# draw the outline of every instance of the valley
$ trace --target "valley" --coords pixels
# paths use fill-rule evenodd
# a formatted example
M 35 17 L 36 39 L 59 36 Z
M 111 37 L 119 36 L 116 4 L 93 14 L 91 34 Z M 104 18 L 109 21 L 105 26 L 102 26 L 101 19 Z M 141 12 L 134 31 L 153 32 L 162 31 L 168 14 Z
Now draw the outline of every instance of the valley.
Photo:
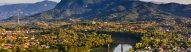
M 37 13 L 32 15 L 20 17 L 21 16 L 14 16 L 0 21 L 0 51 L 7 52 L 191 52 L 191 20 L 190 16 L 191 16 L 190 4 L 168 3 L 162 4 L 158 4 L 150 2 L 145 2 L 138 0 L 61 0 L 55 7 L 49 10 L 42 12 Z

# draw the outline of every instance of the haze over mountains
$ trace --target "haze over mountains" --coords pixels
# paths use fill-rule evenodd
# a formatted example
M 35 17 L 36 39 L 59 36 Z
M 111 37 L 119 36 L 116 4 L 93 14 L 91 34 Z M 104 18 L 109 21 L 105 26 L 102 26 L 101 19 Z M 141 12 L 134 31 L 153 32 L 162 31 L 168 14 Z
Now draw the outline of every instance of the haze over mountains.
M 41 2 L 34 3 L 30 3 L 26 4 L 28 3 L 18 4 L 9 4 L 0 6 L 0 20 L 10 18 L 8 17 L 14 16 L 18 16 L 18 14 L 21 16 L 27 16 L 42 12 L 53 8 L 57 5 L 57 3 L 52 1 L 43 1 Z
M 71 19 L 86 20 L 90 20 L 107 21 L 122 21 L 120 20 L 127 21 L 137 21 L 141 20 L 146 21 L 148 20 L 159 21 L 163 20 L 167 18 L 181 18 L 183 17 L 190 18 L 191 10 L 191 5 L 187 5 L 174 3 L 162 4 L 157 4 L 149 2 L 145 2 L 137 0 L 62 0 L 54 9 L 50 10 L 34 15 L 26 17 L 25 16 L 22 20 L 35 22 L 38 21 L 49 21 L 62 20 L 60 21 Z M 8 20 L 10 20 L 9 18 Z

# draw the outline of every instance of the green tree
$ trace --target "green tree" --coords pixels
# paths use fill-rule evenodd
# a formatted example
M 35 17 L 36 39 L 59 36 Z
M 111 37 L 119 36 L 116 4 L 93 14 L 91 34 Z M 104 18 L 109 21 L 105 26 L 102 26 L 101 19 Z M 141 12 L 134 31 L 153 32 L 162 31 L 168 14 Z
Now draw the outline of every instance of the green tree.
M 130 48 L 127 52 L 135 52 L 134 49 Z
M 135 48 L 137 48 L 137 49 L 142 47 L 142 43 L 136 43 Z

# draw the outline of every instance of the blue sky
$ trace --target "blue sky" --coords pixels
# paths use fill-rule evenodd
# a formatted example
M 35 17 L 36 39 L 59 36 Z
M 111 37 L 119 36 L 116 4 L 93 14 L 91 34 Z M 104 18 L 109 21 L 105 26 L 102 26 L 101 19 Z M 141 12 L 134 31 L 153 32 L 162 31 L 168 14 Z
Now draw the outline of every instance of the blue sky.
M 42 0 L 0 0 L 0 4 L 9 3 L 13 3 L 11 4 L 18 3 L 33 3 L 41 1 L 44 1 Z M 140 0 L 143 1 L 150 1 L 154 2 L 152 1 L 157 2 L 161 2 L 165 3 L 174 2 L 184 4 L 191 4 L 191 0 Z M 59 2 L 61 0 L 50 0 L 53 1 Z

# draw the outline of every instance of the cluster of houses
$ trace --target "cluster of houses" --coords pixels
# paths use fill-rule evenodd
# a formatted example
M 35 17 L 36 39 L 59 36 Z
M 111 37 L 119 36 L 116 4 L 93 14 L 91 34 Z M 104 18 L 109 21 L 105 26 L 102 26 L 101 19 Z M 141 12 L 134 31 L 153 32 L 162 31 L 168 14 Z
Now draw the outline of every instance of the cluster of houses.
M 149 46 L 150 47 L 146 47 L 143 49 L 137 49 L 136 52 L 151 52 L 155 51 L 164 52 L 191 52 L 191 48 L 185 48 L 180 46 L 180 45 L 184 45 L 183 44 L 179 44 L 179 46 L 177 47 L 176 47 L 172 45 L 168 45 L 163 47 L 161 46 L 157 48 L 153 48 Z M 182 41 L 191 41 L 188 39 L 191 39 L 191 35 L 187 37 L 184 36 L 178 40 Z M 152 38 L 151 36 L 151 40 L 154 40 L 153 36 Z M 163 41 L 161 38 L 160 41 Z M 170 40 L 173 41 L 175 40 Z
M 0 44 L 0 49 L 9 49 L 14 48 L 12 47 L 16 45 L 12 42 L 9 42 L 14 40 L 15 41 L 19 41 L 22 39 L 28 40 L 21 43 L 20 41 L 19 43 L 17 46 L 21 46 L 25 48 L 29 48 L 37 44 L 39 44 L 38 40 L 33 33 L 34 33 L 36 32 L 32 30 L 30 31 L 10 31 L 2 32 L 0 35 L 0 41 L 1 39 Z M 22 36 L 18 36 L 20 35 L 16 36 L 14 36 L 18 33 L 26 33 L 30 35 L 28 36 L 23 36 L 25 37 Z M 46 48 L 50 48 L 50 46 L 45 45 L 41 45 L 41 47 Z M 7 41 L 8 40 L 10 41 Z
M 155 51 L 160 52 L 191 52 L 191 48 L 186 48 L 188 49 L 181 47 L 174 47 L 170 48 L 170 46 L 166 46 L 168 47 L 160 47 L 153 49 L 150 47 L 146 47 L 143 49 L 138 49 L 134 52 L 151 52 Z

